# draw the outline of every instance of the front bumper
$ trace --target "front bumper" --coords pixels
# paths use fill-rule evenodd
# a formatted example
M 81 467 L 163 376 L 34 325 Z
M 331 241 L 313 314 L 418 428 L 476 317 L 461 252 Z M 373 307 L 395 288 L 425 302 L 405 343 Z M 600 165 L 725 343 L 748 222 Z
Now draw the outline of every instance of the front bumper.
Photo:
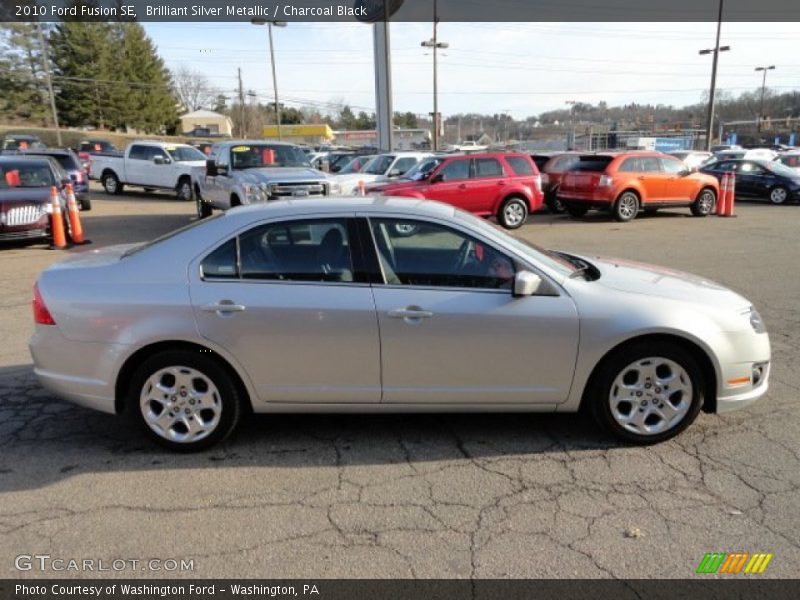
M 764 365 L 763 373 L 758 382 L 754 385 L 751 378 L 751 383 L 743 385 L 737 386 L 728 385 L 726 382 L 722 382 L 721 391 L 718 395 L 716 405 L 716 414 L 723 414 L 744 408 L 755 402 L 767 392 L 769 387 L 769 377 L 772 364 L 768 361 L 764 361 L 760 363 L 746 363 L 738 366 L 744 369 L 752 369 L 752 364 L 760 364 Z

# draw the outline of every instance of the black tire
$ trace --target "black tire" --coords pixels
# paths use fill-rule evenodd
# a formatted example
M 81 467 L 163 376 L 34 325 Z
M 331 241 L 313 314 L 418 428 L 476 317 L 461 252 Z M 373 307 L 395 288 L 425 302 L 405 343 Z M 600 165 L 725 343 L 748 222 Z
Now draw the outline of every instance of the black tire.
M 612 215 L 615 220 L 619 222 L 628 222 L 634 219 L 640 210 L 640 201 L 638 195 L 631 191 L 626 191 L 619 196 L 613 206 L 612 211 Z
M 565 202 L 564 207 L 566 211 L 571 217 L 576 218 L 580 218 L 586 215 L 589 211 L 589 207 L 585 205 Z
M 125 393 L 125 414 L 155 442 L 171 450 L 184 453 L 202 451 L 226 439 L 236 428 L 242 413 L 242 400 L 235 384 L 226 370 L 209 355 L 185 350 L 167 350 L 153 355 L 137 368 Z M 192 370 L 211 382 L 216 388 L 213 410 L 219 409 L 219 417 L 215 426 L 211 431 L 197 434 L 205 436 L 196 440 L 174 441 L 156 432 L 147 422 L 144 415 L 145 409 L 153 412 L 158 406 L 157 402 L 149 401 L 143 409 L 141 397 L 149 378 L 160 371 L 173 367 L 186 373 Z M 179 397 L 177 393 L 173 397 L 184 403 L 189 402 L 190 394 Z M 163 411 L 174 410 L 179 415 L 184 409 L 162 407 Z M 190 422 L 194 417 L 187 412 L 187 418 Z M 197 410 L 199 415 L 201 408 L 190 409 L 185 410 Z M 163 395 L 169 401 L 168 394 Z M 177 387 L 177 380 L 172 383 Z
M 546 194 L 545 203 L 551 213 L 558 214 L 564 213 L 566 209 L 563 203 L 559 200 L 557 196 L 558 188 L 556 187 Z
M 690 208 L 693 215 L 699 217 L 704 217 L 713 213 L 716 206 L 716 195 L 713 189 L 709 188 L 703 188 L 700 192 Z
M 91 200 L 86 196 L 84 196 L 79 202 L 80 210 L 83 211 L 90 211 L 92 207 Z
M 783 205 L 788 201 L 789 197 L 789 192 L 784 186 L 778 185 L 770 189 L 768 198 L 771 204 L 776 205 Z
M 198 219 L 203 219 L 211 216 L 213 211 L 212 207 L 208 203 L 204 201 L 199 191 L 200 190 L 195 190 L 195 196 L 196 210 Z
M 506 199 L 502 204 L 497 215 L 497 219 L 500 225 L 505 228 L 511 230 L 517 229 L 524 225 L 528 217 L 529 213 L 528 205 L 524 198 L 513 196 Z
M 233 208 L 241 205 L 241 202 L 238 196 L 234 194 L 234 195 L 231 196 L 230 203 L 230 207 Z
M 105 191 L 111 195 L 118 195 L 122 193 L 124 186 L 114 172 L 109 171 L 102 175 L 102 184 Z
M 703 405 L 705 384 L 702 372 L 692 354 L 679 344 L 667 341 L 635 342 L 621 348 L 609 356 L 599 365 L 587 391 L 589 395 L 585 399 L 589 404 L 593 417 L 600 426 L 617 437 L 636 444 L 647 445 L 664 441 L 681 433 L 695 420 Z M 637 361 L 642 361 L 643 368 L 647 368 L 646 361 L 651 358 L 664 361 L 657 369 L 665 366 L 667 360 L 683 369 L 683 374 L 673 383 L 666 384 L 663 389 L 659 387 L 659 379 L 648 388 L 631 393 L 631 402 L 626 406 L 625 395 L 629 392 L 616 384 L 617 379 L 627 376 L 636 371 Z M 619 414 L 625 416 L 628 409 L 633 416 L 642 415 L 643 426 L 647 426 L 647 420 L 656 414 L 656 419 L 663 417 L 666 403 L 670 404 L 671 409 L 675 409 L 675 402 L 682 406 L 680 419 L 677 414 L 668 429 L 651 433 L 640 433 L 631 429 L 641 427 L 634 423 L 624 426 L 614 417 L 612 409 L 612 394 L 622 396 L 616 404 Z M 680 382 L 691 389 L 691 399 L 686 401 L 680 390 L 669 390 L 667 386 L 681 387 Z M 642 372 L 638 372 L 637 377 L 642 377 Z
M 178 182 L 176 189 L 176 193 L 177 199 L 183 201 L 190 202 L 194 200 L 194 191 L 191 183 L 191 179 L 187 177 L 182 177 Z

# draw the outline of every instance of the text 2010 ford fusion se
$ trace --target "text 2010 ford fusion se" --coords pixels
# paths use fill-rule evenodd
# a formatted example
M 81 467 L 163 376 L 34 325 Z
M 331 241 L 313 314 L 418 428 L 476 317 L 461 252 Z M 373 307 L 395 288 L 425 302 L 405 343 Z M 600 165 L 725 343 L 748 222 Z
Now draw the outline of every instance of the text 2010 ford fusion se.
M 106 412 L 129 415 L 154 439 L 176 450 L 204 449 L 229 435 L 250 406 L 256 412 L 546 411 L 575 412 L 584 405 L 612 434 L 637 443 L 653 443 L 670 438 L 689 426 L 701 410 L 720 413 L 748 405 L 768 391 L 770 343 L 759 313 L 747 300 L 715 283 L 680 272 L 619 260 L 582 257 L 535 248 L 458 209 L 427 200 L 363 199 L 283 201 L 235 209 L 143 245 L 107 248 L 75 255 L 41 273 L 34 291 L 35 332 L 30 342 L 36 373 L 46 388 L 76 403 Z

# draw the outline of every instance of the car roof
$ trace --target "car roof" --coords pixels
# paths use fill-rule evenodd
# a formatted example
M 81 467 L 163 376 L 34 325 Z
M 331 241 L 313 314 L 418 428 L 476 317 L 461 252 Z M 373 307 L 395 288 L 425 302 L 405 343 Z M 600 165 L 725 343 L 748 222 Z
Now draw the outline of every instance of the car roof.
M 213 143 L 224 147 L 230 145 L 236 146 L 239 145 L 261 145 L 266 144 L 292 147 L 296 147 L 296 144 L 288 142 L 266 139 L 257 140 L 253 139 L 243 139 L 239 140 L 226 140 Z
M 33 149 L 17 150 L 16 152 L 20 155 L 26 156 L 43 155 L 49 156 L 64 155 L 70 155 L 74 153 L 69 149 L 49 148 L 35 148 Z
M 45 157 L 40 158 L 32 156 L 28 156 L 23 154 L 17 154 L 13 155 L 0 155 L 0 164 L 18 163 L 22 162 L 43 165 L 51 165 L 51 158 L 45 156 Z
M 312 199 L 307 198 L 275 201 L 241 206 L 228 210 L 225 215 L 235 218 L 243 218 L 248 222 L 256 215 L 267 217 L 278 217 L 320 213 L 333 213 L 340 214 L 360 212 L 368 212 L 374 214 L 406 213 L 421 216 L 452 218 L 456 211 L 453 206 L 433 201 L 407 198 L 343 196 L 334 198 Z

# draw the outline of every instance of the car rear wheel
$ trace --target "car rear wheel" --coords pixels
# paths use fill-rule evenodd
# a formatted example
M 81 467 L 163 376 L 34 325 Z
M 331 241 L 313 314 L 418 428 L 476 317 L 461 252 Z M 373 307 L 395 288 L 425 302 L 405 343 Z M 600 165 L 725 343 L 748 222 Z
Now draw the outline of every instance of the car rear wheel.
M 498 213 L 497 219 L 500 225 L 507 229 L 516 229 L 522 226 L 528 218 L 528 209 L 527 204 L 524 199 L 517 197 L 510 197 L 504 201 Z
M 102 184 L 107 194 L 114 195 L 118 195 L 122 193 L 123 188 L 123 184 L 119 180 L 117 176 L 113 172 L 109 172 L 102 176 Z
M 614 204 L 612 211 L 614 219 L 620 222 L 627 222 L 633 220 L 636 216 L 639 210 L 639 198 L 634 192 L 623 192 Z
M 784 204 L 788 197 L 788 192 L 786 188 L 782 186 L 776 186 L 770 190 L 769 199 L 771 203 L 777 205 Z
M 713 190 L 707 188 L 702 190 L 691 206 L 691 211 L 694 216 L 703 217 L 707 216 L 713 212 L 716 205 L 716 195 Z
M 704 381 L 701 370 L 690 354 L 678 344 L 667 342 L 636 343 L 622 348 L 607 359 L 601 366 L 593 386 L 590 390 L 592 412 L 597 422 L 617 437 L 640 444 L 650 444 L 660 442 L 679 434 L 695 420 L 703 404 Z
M 134 419 L 150 438 L 169 449 L 181 452 L 191 452 L 205 449 L 223 440 L 230 435 L 238 423 L 241 413 L 241 401 L 235 385 L 226 371 L 211 358 L 196 352 L 173 350 L 159 353 L 146 360 L 136 371 L 131 381 L 126 400 L 126 408 L 130 417 Z
M 564 206 L 566 211 L 570 216 L 574 218 L 578 218 L 582 217 L 586 215 L 590 207 L 583 205 L 579 204 L 565 203 Z
M 90 211 L 92 207 L 91 202 L 91 200 L 87 197 L 83 197 L 79 202 L 79 206 L 81 211 Z

